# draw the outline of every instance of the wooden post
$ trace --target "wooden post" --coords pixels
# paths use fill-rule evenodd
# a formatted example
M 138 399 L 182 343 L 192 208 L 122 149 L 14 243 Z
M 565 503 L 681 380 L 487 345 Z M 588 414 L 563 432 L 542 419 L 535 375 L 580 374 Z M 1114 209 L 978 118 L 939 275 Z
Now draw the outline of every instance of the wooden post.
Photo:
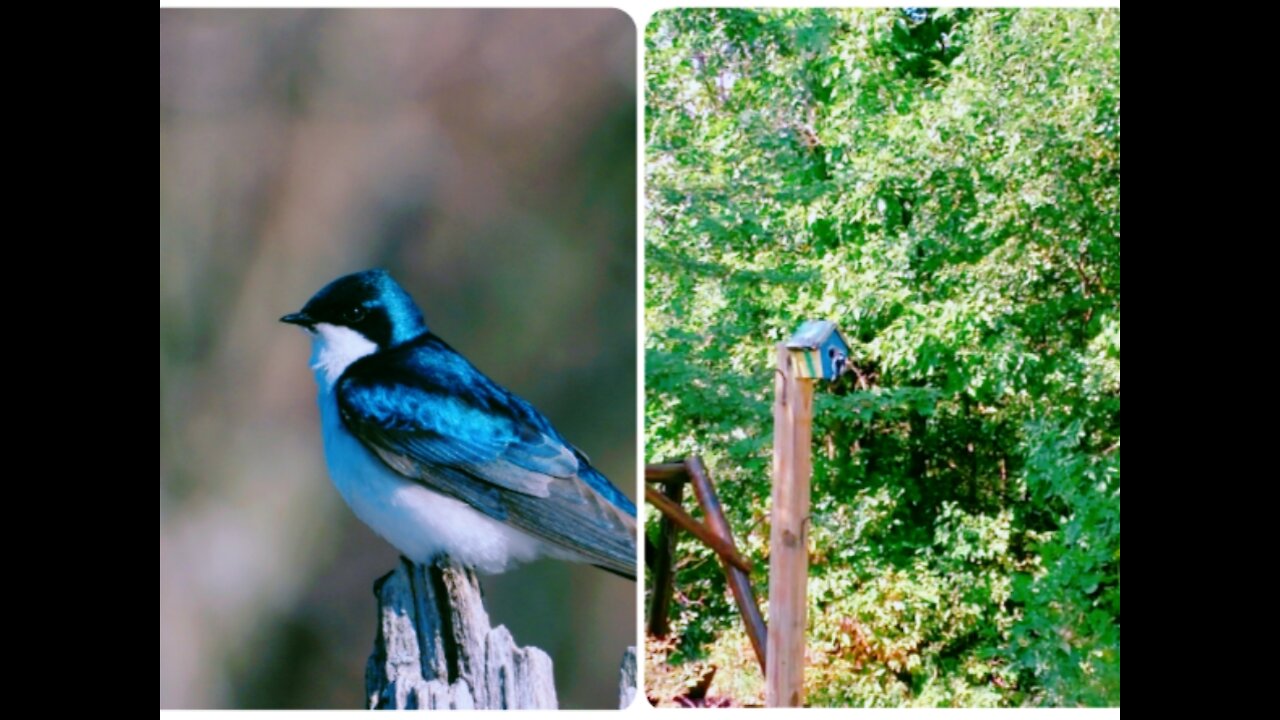
M 659 538 L 655 553 L 653 569 L 653 596 L 651 604 L 649 622 L 649 633 L 657 637 L 665 637 L 669 629 L 669 608 L 673 593 L 673 562 L 676 538 L 674 521 L 664 513 L 659 523 Z M 678 507 L 682 499 L 684 484 L 678 481 L 669 481 L 664 483 L 663 495 Z
M 667 492 L 661 493 L 649 486 L 645 487 L 645 500 L 662 513 L 662 529 L 664 538 L 668 525 L 688 531 L 714 551 L 722 563 L 727 582 L 739 610 L 762 672 L 766 669 L 767 631 L 751 585 L 752 564 L 738 553 L 731 528 L 715 491 L 710 477 L 700 457 L 693 456 L 680 463 L 650 464 L 645 467 L 645 483 L 662 483 Z M 670 541 L 665 539 L 651 552 L 655 582 L 653 603 L 649 622 L 650 634 L 661 636 L 667 632 L 666 614 L 669 608 L 671 586 L 662 584 L 670 575 L 671 553 L 663 554 L 662 547 L 670 547 Z M 679 489 L 685 481 L 693 486 L 697 501 L 706 518 L 705 524 L 696 520 L 681 506 Z
M 366 696 L 370 709 L 390 708 L 457 709 L 557 708 L 552 662 L 546 653 L 535 647 L 518 648 L 506 627 L 491 628 L 475 572 L 450 564 L 420 566 L 402 558 L 399 568 L 377 581 L 374 590 L 379 604 L 379 619 L 374 648 L 366 667 Z
M 631 706 L 637 695 L 637 655 L 635 646 L 631 646 L 625 651 L 620 671 L 619 698 L 619 709 L 625 709 Z
M 766 680 L 766 705 L 772 707 L 800 707 L 804 701 L 804 670 L 808 559 L 807 548 L 810 489 L 813 379 L 798 378 L 791 365 L 790 353 L 784 343 L 777 346 L 777 371 L 775 375 L 773 484 L 770 547 L 769 612 Z

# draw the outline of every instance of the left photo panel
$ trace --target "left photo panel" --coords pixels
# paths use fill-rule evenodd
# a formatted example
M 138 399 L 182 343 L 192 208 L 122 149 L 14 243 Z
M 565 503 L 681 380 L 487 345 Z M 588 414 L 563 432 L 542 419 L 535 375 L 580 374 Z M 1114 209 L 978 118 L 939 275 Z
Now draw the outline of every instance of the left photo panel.
M 636 627 L 637 269 L 636 27 L 619 10 L 160 10 L 160 709 L 619 708 L 634 697 Z

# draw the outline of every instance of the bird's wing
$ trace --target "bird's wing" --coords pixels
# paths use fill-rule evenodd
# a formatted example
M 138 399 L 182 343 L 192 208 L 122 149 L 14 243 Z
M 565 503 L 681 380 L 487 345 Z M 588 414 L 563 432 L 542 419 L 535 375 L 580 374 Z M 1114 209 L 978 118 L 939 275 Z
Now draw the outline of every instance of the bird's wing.
M 397 472 L 430 488 L 462 500 L 485 513 L 614 572 L 635 577 L 635 518 L 600 492 L 615 496 L 618 492 L 571 447 L 532 406 L 487 378 L 438 338 L 426 335 L 424 340 L 363 358 L 350 366 L 335 388 L 342 419 L 350 431 Z

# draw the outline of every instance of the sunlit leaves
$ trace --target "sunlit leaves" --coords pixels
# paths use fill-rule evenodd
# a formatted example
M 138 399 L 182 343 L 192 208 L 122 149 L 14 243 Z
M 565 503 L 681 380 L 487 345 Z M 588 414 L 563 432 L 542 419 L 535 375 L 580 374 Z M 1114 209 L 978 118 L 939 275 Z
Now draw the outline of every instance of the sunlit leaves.
M 646 438 L 651 460 L 700 454 L 707 460 L 743 550 L 763 566 L 767 556 L 774 348 L 805 318 L 835 319 L 851 345 L 856 373 L 819 392 L 815 402 L 809 698 L 816 705 L 933 705 L 1106 704 L 1119 702 L 1119 12 L 1089 10 L 667 10 L 648 27 L 646 209 Z M 732 664 L 742 639 L 716 563 L 708 550 L 686 540 L 680 548 L 676 659 L 708 656 Z

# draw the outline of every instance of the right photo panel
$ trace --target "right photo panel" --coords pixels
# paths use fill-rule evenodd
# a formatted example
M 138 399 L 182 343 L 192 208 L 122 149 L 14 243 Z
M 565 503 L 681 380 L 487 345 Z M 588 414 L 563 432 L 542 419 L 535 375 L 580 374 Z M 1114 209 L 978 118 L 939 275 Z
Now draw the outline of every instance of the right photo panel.
M 656 13 L 645 29 L 645 612 L 644 693 L 656 707 L 933 707 L 1120 706 L 1120 14 L 1118 9 L 674 9 Z

